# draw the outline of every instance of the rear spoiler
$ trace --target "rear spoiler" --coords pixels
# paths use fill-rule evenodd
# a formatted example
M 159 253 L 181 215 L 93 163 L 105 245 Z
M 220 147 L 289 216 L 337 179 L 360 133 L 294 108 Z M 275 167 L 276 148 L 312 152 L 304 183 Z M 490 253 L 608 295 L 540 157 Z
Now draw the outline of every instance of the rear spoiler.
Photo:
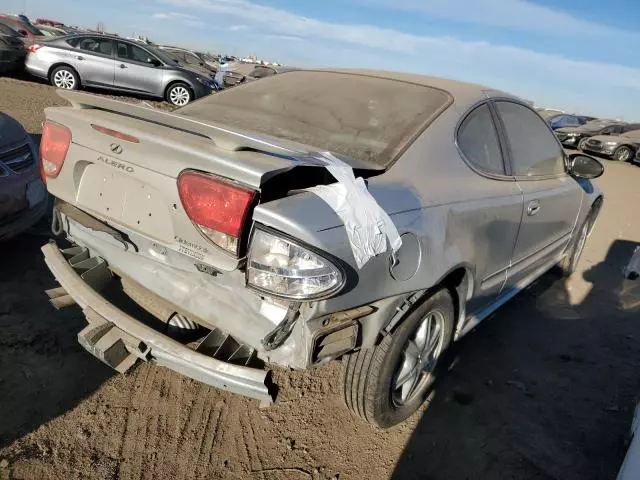
M 58 89 L 57 94 L 62 98 L 70 102 L 73 108 L 84 109 L 95 109 L 127 116 L 148 122 L 172 128 L 209 139 L 217 147 L 232 151 L 254 151 L 282 158 L 294 162 L 294 165 L 323 167 L 328 165 L 319 152 L 304 145 L 289 141 L 264 135 L 260 135 L 240 130 L 232 130 L 225 126 L 217 125 L 210 122 L 204 122 L 169 112 L 124 102 L 100 96 L 74 91 Z M 382 171 L 369 163 L 350 158 L 348 164 L 354 168 L 369 171 Z
M 158 124 L 205 137 L 211 140 L 218 147 L 229 150 L 257 150 L 269 153 L 295 157 L 301 154 L 308 154 L 309 150 L 294 147 L 288 142 L 268 137 L 230 129 L 160 110 L 124 102 L 100 96 L 74 91 L 58 89 L 56 94 L 71 103 L 72 107 L 82 109 L 96 109 L 125 115 L 149 122 Z

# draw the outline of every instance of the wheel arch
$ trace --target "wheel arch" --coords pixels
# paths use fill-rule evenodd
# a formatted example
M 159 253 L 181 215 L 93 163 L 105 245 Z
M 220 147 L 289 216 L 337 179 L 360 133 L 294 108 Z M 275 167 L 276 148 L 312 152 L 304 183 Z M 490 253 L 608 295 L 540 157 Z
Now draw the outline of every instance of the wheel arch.
M 64 62 L 60 61 L 62 62 L 57 62 L 51 65 L 48 70 L 47 75 L 47 79 L 51 81 L 51 76 L 52 74 L 55 70 L 56 69 L 60 67 L 67 67 L 73 70 L 76 74 L 80 80 L 81 86 L 83 82 L 83 79 L 79 71 L 71 64 L 67 62 Z
M 163 94 L 163 98 L 167 100 L 167 95 L 170 88 L 175 85 L 178 84 L 183 84 L 187 86 L 191 92 L 194 99 L 195 99 L 195 90 L 193 85 L 188 81 L 184 79 L 175 78 L 168 82 L 164 89 Z
M 370 347 L 379 343 L 384 336 L 393 332 L 406 317 L 430 295 L 442 289 L 447 289 L 451 295 L 454 303 L 454 333 L 466 316 L 466 304 L 473 294 L 475 287 L 474 268 L 468 264 L 460 264 L 451 268 L 445 273 L 430 287 L 419 291 L 409 292 L 376 303 L 376 312 L 366 317 L 362 324 L 363 329 L 361 338 L 363 347 Z
M 614 156 L 616 151 L 617 152 L 620 148 L 625 147 L 631 150 L 631 156 L 628 160 L 632 160 L 638 149 L 639 148 L 635 145 L 630 143 L 621 143 L 623 144 L 617 146 L 613 152 Z

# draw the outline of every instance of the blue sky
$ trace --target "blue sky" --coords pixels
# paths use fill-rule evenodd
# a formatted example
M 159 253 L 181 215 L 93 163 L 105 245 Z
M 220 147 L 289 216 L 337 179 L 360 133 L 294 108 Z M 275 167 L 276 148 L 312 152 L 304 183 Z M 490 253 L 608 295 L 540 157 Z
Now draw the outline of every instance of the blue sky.
M 260 57 L 300 66 L 347 66 L 380 68 L 421 73 L 470 81 L 505 90 L 541 104 L 578 112 L 640 121 L 640 3 L 636 0 L 457 0 L 325 0 L 321 2 L 292 0 L 2 0 L 3 8 L 10 12 L 26 12 L 32 19 L 41 16 L 93 28 L 101 20 L 111 32 L 146 35 L 155 41 L 239 55 L 256 54 Z

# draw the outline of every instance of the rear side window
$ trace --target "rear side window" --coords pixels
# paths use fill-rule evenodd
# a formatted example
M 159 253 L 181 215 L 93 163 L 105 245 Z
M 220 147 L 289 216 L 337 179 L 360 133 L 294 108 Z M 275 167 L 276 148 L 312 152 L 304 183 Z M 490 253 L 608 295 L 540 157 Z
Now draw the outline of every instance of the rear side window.
M 542 119 L 534 112 L 528 108 L 512 102 L 500 101 L 495 104 L 504 125 L 511 154 L 511 159 L 513 174 L 517 176 L 536 176 L 557 175 L 565 172 L 564 161 L 564 154 L 555 136 Z
M 79 40 L 77 44 L 77 48 L 89 52 L 108 56 L 112 55 L 112 41 L 109 39 L 98 38 L 92 37 L 86 37 Z
M 504 165 L 497 134 L 489 107 L 485 104 L 475 109 L 465 118 L 458 131 L 458 146 L 467 160 L 480 170 L 484 172 L 496 174 L 504 174 Z

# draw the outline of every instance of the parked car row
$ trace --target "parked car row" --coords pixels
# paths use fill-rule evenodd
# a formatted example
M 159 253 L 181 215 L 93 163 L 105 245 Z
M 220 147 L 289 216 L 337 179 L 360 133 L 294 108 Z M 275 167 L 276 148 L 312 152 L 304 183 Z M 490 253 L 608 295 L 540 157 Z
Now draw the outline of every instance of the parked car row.
M 575 148 L 579 150 L 611 158 L 622 162 L 634 160 L 639 150 L 640 142 L 640 123 L 629 123 L 605 119 L 595 120 L 578 127 L 568 127 L 557 129 L 555 133 L 563 145 L 568 148 Z
M 208 54 L 178 47 L 154 45 L 99 32 L 71 30 L 55 20 L 39 19 L 42 25 L 34 26 L 25 16 L 0 15 L 0 72 L 7 72 L 24 67 L 31 74 L 46 80 L 58 88 L 73 90 L 87 86 L 161 98 L 178 107 L 218 90 L 273 75 L 287 69 L 281 67 L 250 64 L 214 57 Z M 214 80 L 216 74 L 224 66 L 224 74 L 217 84 Z

